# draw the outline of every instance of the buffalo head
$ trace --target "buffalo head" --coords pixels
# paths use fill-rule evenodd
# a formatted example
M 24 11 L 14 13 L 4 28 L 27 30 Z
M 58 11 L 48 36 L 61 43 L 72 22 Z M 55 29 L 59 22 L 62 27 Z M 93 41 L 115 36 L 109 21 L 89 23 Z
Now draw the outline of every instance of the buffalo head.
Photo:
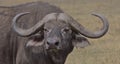
M 30 37 L 30 38 L 27 44 L 25 45 L 28 46 L 43 46 L 46 51 L 47 52 L 51 54 L 52 55 L 51 53 L 55 52 L 59 54 L 60 52 L 60 54 L 65 53 L 63 54 L 67 56 L 71 51 L 72 51 L 74 46 L 83 47 L 87 46 L 88 44 L 89 46 L 89 43 L 87 39 L 84 37 L 92 38 L 98 38 L 103 36 L 108 30 L 109 25 L 107 20 L 106 19 L 106 18 L 99 14 L 95 13 L 93 15 L 100 18 L 101 19 L 103 23 L 103 27 L 100 31 L 93 33 L 87 30 L 80 24 L 76 21 L 70 16 L 64 13 L 51 13 L 47 15 L 35 25 L 32 27 L 28 29 L 23 29 L 18 27 L 16 23 L 17 23 L 17 20 L 24 15 L 29 14 L 29 12 L 26 12 L 18 14 L 14 17 L 13 21 L 12 26 L 12 27 L 17 34 L 23 37 Z M 82 35 L 85 36 L 85 37 L 80 36 Z

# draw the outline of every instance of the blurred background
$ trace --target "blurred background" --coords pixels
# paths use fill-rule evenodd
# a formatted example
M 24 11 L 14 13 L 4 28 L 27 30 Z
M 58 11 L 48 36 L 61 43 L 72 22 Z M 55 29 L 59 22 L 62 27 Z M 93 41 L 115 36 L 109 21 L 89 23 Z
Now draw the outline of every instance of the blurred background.
M 0 6 L 12 6 L 24 3 L 36 1 L 42 1 L 47 2 L 51 4 L 55 5 L 59 7 L 63 10 L 70 15 L 80 23 L 86 27 L 88 29 L 94 32 L 95 31 L 99 30 L 101 28 L 102 24 L 99 19 L 91 15 L 92 12 L 96 12 L 101 14 L 105 16 L 109 21 L 110 27 L 108 32 L 104 37 L 97 39 L 89 39 L 91 45 L 84 48 L 74 48 L 73 52 L 69 54 L 68 58 L 67 59 L 65 64 L 120 64 L 120 20 L 120 0 L 0 0 Z

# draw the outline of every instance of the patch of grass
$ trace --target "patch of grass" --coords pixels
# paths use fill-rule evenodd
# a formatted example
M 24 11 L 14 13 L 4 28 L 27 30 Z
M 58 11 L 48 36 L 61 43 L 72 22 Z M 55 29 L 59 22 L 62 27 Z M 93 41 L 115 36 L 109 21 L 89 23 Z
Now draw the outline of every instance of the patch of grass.
M 95 17 L 90 15 L 91 12 L 96 12 L 102 14 L 109 20 L 110 26 L 109 32 L 103 37 L 98 39 L 89 39 L 89 40 L 91 43 L 91 45 L 85 48 L 81 49 L 82 48 L 78 49 L 74 48 L 73 52 L 69 55 L 67 59 L 66 64 L 120 64 L 120 32 L 120 20 L 119 22 L 120 16 L 120 7 L 119 9 L 120 4 L 120 0 L 11 0 L 13 1 L 5 0 L 1 0 L 0 2 L 0 6 L 1 5 L 9 6 L 18 4 L 27 2 L 36 1 L 43 1 L 48 2 L 57 6 L 64 10 L 64 11 L 70 15 L 80 23 L 86 27 L 88 29 L 92 31 L 94 31 L 99 30 L 102 25 L 99 19 Z

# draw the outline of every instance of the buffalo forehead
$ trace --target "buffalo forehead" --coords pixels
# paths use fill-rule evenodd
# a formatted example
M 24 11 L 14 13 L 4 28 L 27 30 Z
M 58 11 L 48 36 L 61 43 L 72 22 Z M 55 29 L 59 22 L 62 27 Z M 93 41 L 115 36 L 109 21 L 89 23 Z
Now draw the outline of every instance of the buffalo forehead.
M 64 21 L 56 20 L 52 20 L 46 23 L 45 24 L 45 28 L 50 28 L 59 27 L 63 28 L 68 26 Z

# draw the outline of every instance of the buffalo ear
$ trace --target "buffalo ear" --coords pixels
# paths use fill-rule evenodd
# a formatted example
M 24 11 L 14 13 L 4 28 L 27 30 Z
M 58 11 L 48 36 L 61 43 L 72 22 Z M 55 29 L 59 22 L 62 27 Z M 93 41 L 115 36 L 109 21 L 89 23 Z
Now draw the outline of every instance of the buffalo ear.
M 91 44 L 89 42 L 85 37 L 79 36 L 75 36 L 75 38 L 72 43 L 74 47 L 81 48 L 83 48 Z
M 37 46 L 42 46 L 44 44 L 43 40 L 43 36 L 39 34 L 36 34 L 34 35 L 29 38 L 27 44 L 26 42 L 26 47 Z

